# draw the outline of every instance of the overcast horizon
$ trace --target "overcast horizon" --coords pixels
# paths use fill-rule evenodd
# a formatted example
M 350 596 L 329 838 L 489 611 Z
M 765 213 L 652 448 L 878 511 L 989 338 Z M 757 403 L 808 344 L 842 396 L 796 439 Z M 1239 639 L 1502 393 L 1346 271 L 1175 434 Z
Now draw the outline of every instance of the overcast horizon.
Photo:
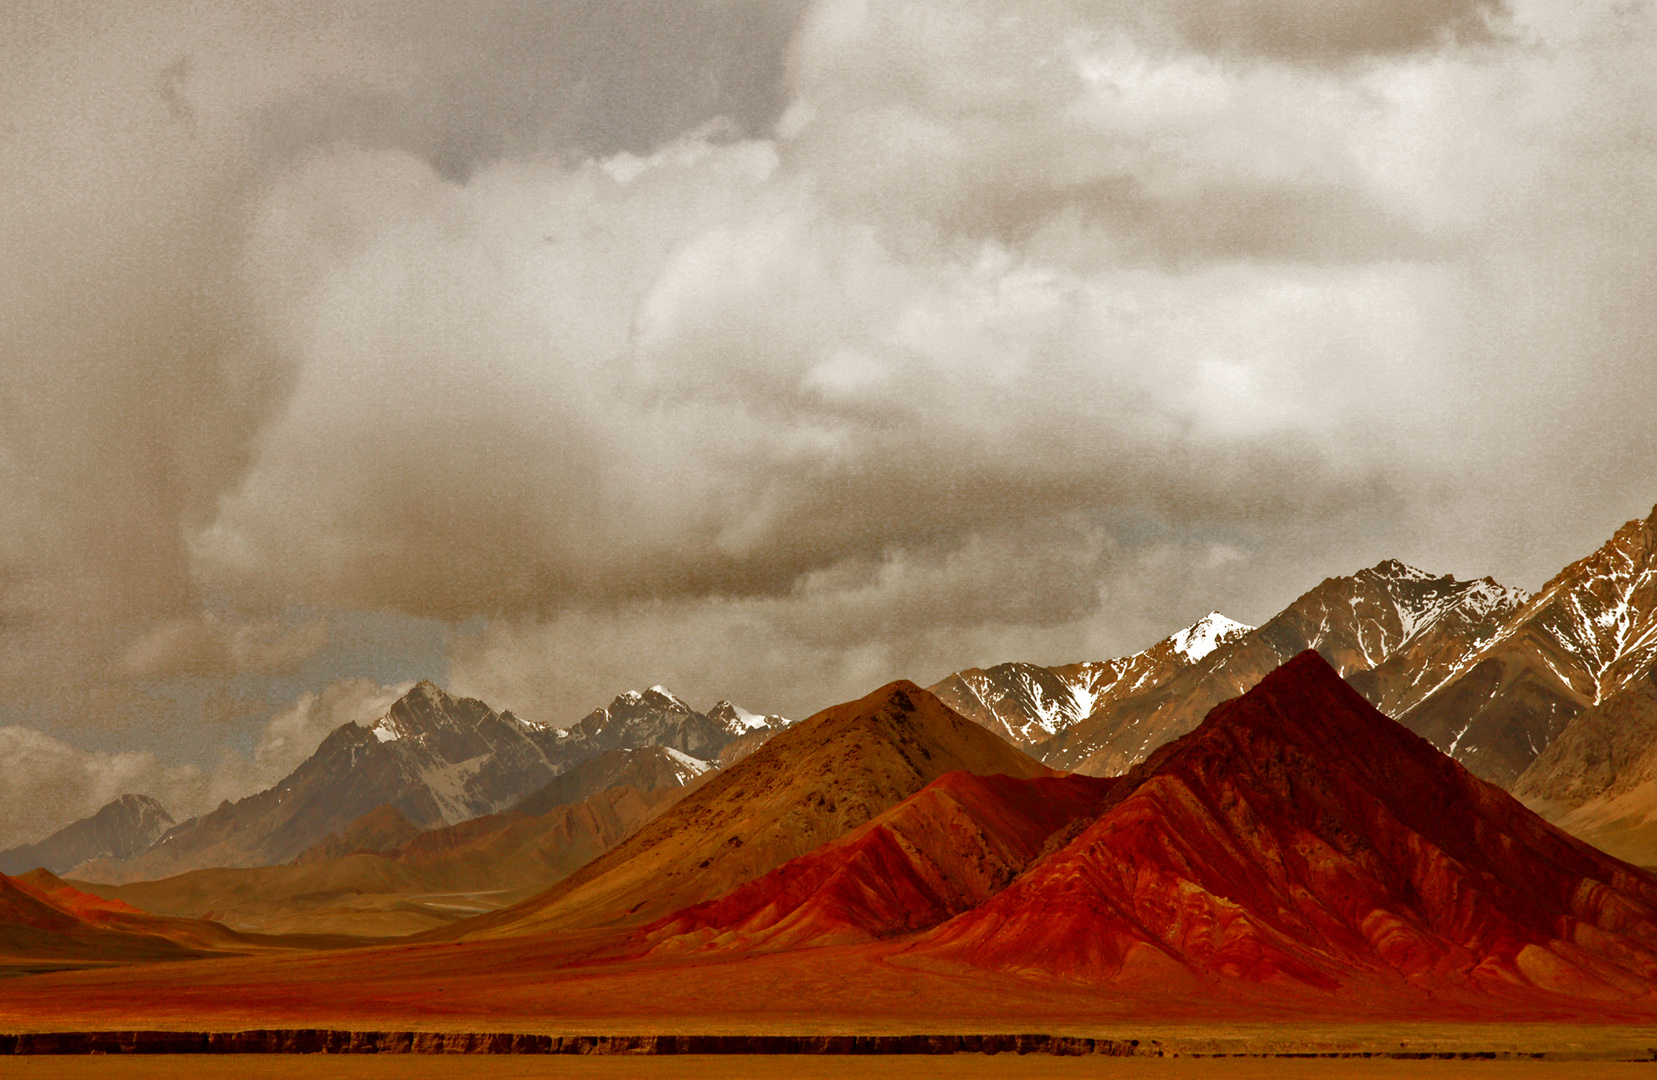
M 1657 92 L 1657 8 L 1618 0 L 1264 0 L 1224 5 L 1096 0 L 698 0 L 680 5 L 485 0 L 460 15 L 449 5 L 14 0 L 0 19 L 0 618 L 0 846 L 40 837 L 129 790 L 156 795 L 179 819 L 275 782 L 339 723 L 371 718 L 417 677 L 562 727 L 626 689 L 664 683 L 701 709 L 719 699 L 797 717 L 902 676 L 926 683 L 964 666 L 1099 659 L 1131 653 L 1215 610 L 1257 625 L 1321 580 L 1387 559 L 1532 590 L 1657 503 Z

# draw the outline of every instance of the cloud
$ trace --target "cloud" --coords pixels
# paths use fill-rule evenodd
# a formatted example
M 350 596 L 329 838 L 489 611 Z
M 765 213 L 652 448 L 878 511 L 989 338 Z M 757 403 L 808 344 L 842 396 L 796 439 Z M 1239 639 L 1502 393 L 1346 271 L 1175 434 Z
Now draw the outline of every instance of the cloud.
M 1219 3 L 1174 2 L 1147 6 L 1186 42 L 1202 50 L 1225 55 L 1283 61 L 1328 63 L 1359 57 L 1387 57 L 1433 49 L 1453 43 L 1476 43 L 1497 40 L 1509 6 L 1502 0 L 1360 0 L 1225 0 Z
M 127 646 L 121 657 L 121 668 L 134 676 L 159 677 L 182 675 L 229 675 L 241 673 L 268 674 L 290 672 L 319 652 L 328 642 L 327 622 L 318 619 L 291 626 L 271 619 L 233 624 L 210 612 L 172 621 L 151 630 Z
M 458 676 L 560 723 L 630 683 L 689 678 L 710 693 L 796 711 L 870 677 L 1039 652 L 1057 659 L 1139 647 L 1216 605 L 1259 619 L 1316 580 L 1387 556 L 1531 586 L 1651 502 L 1654 189 L 1651 10 L 1610 3 L 955 4 L 826 0 L 812 5 L 485 4 L 460 22 L 443 5 L 345 10 L 113 4 L 74 18 L 29 14 L 4 57 L 0 219 L 16 256 L 0 269 L 6 323 L 0 393 L 21 405 L 0 419 L 0 679 L 9 719 L 121 725 L 168 709 L 147 679 L 219 681 L 326 667 L 322 620 L 357 611 L 450 624 Z
M 222 751 L 217 766 L 208 781 L 206 793 L 197 799 L 204 810 L 225 799 L 235 800 L 274 785 L 309 758 L 328 735 L 346 723 L 365 726 L 380 718 L 411 684 L 387 687 L 363 677 L 332 681 L 320 691 L 303 693 L 266 722 L 250 755 L 243 755 L 227 748 Z
M 0 849 L 40 840 L 65 824 L 91 814 L 120 795 L 130 793 L 155 793 L 187 777 L 161 770 L 154 755 L 146 751 L 105 752 L 84 751 L 32 729 L 19 726 L 0 726 L 0 804 L 8 808 L 0 823 Z
M 317 692 L 305 692 L 265 721 L 249 754 L 221 743 L 213 767 L 165 764 L 152 751 L 89 751 L 35 729 L 16 725 L 0 727 L 0 804 L 8 809 L 0 824 L 0 849 L 38 840 L 64 826 L 91 814 L 121 795 L 132 793 L 154 796 L 179 821 L 215 808 L 222 800 L 236 800 L 274 785 L 310 756 L 328 734 L 345 723 L 367 724 L 379 718 L 410 686 L 385 687 L 367 678 L 338 679 Z
M 268 9 L 210 2 L 63 4 L 26 1 L 8 6 L 0 41 L 0 226 L 14 255 L 1 269 L 0 394 L 15 405 L 0 422 L 0 671 L 8 717 L 123 724 L 148 707 L 130 683 L 155 663 L 146 655 L 212 607 L 191 567 L 188 539 L 217 518 L 219 501 L 240 483 L 265 425 L 279 412 L 300 373 L 265 341 L 266 309 L 242 289 L 248 220 L 267 181 L 315 148 L 341 142 L 397 149 L 453 178 L 510 154 L 643 151 L 680 130 L 721 117 L 738 130 L 764 128 L 780 105 L 774 79 L 796 10 L 791 4 L 689 3 L 646 17 L 639 4 L 592 5 L 494 0 L 456 20 L 446 5 L 404 5 L 398 13 L 308 2 Z M 274 613 L 241 596 L 227 598 L 238 619 L 268 619 Z

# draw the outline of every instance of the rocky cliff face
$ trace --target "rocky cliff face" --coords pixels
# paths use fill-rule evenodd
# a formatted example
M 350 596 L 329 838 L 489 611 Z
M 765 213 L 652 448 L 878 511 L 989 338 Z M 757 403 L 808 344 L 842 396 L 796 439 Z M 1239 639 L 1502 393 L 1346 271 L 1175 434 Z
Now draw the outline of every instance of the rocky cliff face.
M 1450 677 L 1415 704 L 1398 712 L 1400 720 L 1452 754 L 1477 774 L 1505 786 L 1512 784 L 1578 713 L 1626 689 L 1657 663 L 1657 510 L 1648 519 L 1627 522 L 1602 548 L 1564 569 L 1507 619 L 1490 642 L 1456 666 Z
M 1525 597 L 1488 580 L 1470 581 L 1432 575 L 1391 559 L 1352 575 L 1324 580 L 1258 629 L 1232 639 L 1170 677 L 1114 699 L 1040 747 L 1040 755 L 1047 764 L 1102 776 L 1125 772 L 1159 746 L 1195 728 L 1212 707 L 1247 690 L 1289 658 L 1307 649 L 1315 649 L 1340 673 L 1379 696 L 1403 697 L 1433 670 L 1478 649 Z
M 1015 661 L 986 669 L 973 668 L 954 673 L 928 688 L 954 710 L 1026 750 L 1039 754 L 1058 736 L 1118 701 L 1162 684 L 1196 664 L 1215 651 L 1246 636 L 1252 628 L 1214 612 L 1192 626 L 1167 637 L 1140 653 L 1117 659 L 1049 667 Z
M 1657 865 L 1657 670 L 1652 671 L 1577 715 L 1514 784 L 1513 794 L 1569 831 L 1620 858 L 1645 866 Z

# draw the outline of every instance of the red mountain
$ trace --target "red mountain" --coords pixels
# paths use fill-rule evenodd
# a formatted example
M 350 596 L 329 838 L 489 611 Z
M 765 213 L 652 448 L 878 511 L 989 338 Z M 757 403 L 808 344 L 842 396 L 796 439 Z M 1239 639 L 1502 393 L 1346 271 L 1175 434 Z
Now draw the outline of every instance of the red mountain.
M 1537 989 L 1578 997 L 1651 1000 L 1657 984 L 1657 880 L 1560 832 L 1368 704 L 1314 651 L 1285 663 L 1245 695 L 1214 708 L 1198 730 L 1162 748 L 1124 778 L 1092 825 L 987 903 L 946 923 L 919 941 L 909 955 L 1115 982 L 1126 992 L 1154 992 L 1183 981 L 1240 988 L 1265 983 L 1380 993 L 1533 994 Z
M 832 944 L 894 936 L 927 928 L 980 904 L 1009 884 L 1042 850 L 1048 838 L 1078 818 L 1091 817 L 1118 780 L 1080 776 L 1022 778 L 951 771 L 860 828 L 741 887 L 721 899 L 684 909 L 648 927 L 643 936 L 661 951 L 670 949 L 756 947 L 773 949 Z
M 111 963 L 186 959 L 221 950 L 245 949 L 252 943 L 215 923 L 150 916 L 123 902 L 91 895 L 75 889 L 42 868 L 16 877 L 0 876 L 0 972 L 22 961 L 25 968 L 36 968 L 40 960 Z
M 784 730 L 750 755 L 718 773 L 636 833 L 551 889 L 522 903 L 450 929 L 473 938 L 511 936 L 599 926 L 644 925 L 677 910 L 715 899 L 870 821 L 947 772 L 962 770 L 982 775 L 1045 776 L 1051 771 L 952 710 L 914 683 L 899 680 L 855 701 L 831 707 Z

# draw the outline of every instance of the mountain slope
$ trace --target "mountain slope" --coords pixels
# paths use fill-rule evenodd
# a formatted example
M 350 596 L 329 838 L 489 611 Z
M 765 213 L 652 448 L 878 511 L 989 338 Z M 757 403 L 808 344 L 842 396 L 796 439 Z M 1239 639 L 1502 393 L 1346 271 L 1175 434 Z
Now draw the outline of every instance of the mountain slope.
M 0 874 L 17 875 L 38 866 L 59 874 L 93 859 L 122 859 L 138 854 L 150 846 L 175 823 L 159 802 L 147 796 L 128 794 L 106 805 L 91 816 L 69 825 L 41 841 L 0 851 Z
M 332 834 L 308 848 L 291 861 L 291 865 L 310 865 L 357 854 L 376 854 L 392 850 L 418 836 L 423 831 L 409 821 L 395 806 L 382 805 L 348 825 L 342 833 Z
M 647 791 L 685 786 L 713 769 L 713 764 L 661 745 L 611 750 L 581 763 L 513 805 L 512 810 L 525 815 L 541 815 L 556 807 L 580 802 L 608 789 L 626 787 Z
M 125 903 L 81 892 L 45 870 L 38 869 L 17 877 L 0 876 L 0 971 L 21 961 L 66 961 L 78 963 L 111 964 L 180 960 L 228 952 L 272 947 L 281 943 L 246 938 L 212 922 L 158 917 L 138 910 Z
M 240 930 L 274 934 L 343 934 L 361 936 L 400 936 L 447 926 L 459 919 L 495 909 L 555 883 L 615 845 L 680 796 L 682 787 L 663 787 L 649 792 L 625 787 L 604 790 L 579 803 L 557 806 L 538 816 L 511 811 L 417 833 L 402 844 L 379 851 L 353 850 L 320 857 L 346 845 L 336 836 L 289 865 L 199 869 L 163 879 L 119 885 L 76 882 L 89 893 L 121 900 L 158 915 L 213 919 Z M 384 824 L 383 807 L 347 830 L 360 835 L 364 823 Z
M 625 693 L 565 731 L 529 722 L 473 699 L 454 697 L 423 680 L 368 728 L 346 723 L 326 737 L 315 753 L 278 785 L 173 827 L 145 852 L 125 860 L 98 860 L 75 869 L 84 880 L 118 883 L 172 876 L 192 869 L 249 867 L 285 863 L 379 807 L 389 806 L 418 829 L 450 825 L 506 809 L 584 761 L 613 750 L 653 745 L 711 758 L 743 733 L 763 728 L 767 721 L 745 713 L 717 720 L 697 712 L 662 688 Z
M 643 937 L 657 952 L 741 948 L 777 949 L 843 943 L 902 934 L 929 927 L 987 900 L 1023 870 L 1053 834 L 1080 817 L 1093 815 L 1117 779 L 1078 776 L 1018 778 L 951 771 L 855 831 L 746 884 L 725 897 L 680 911 L 646 928 Z
M 1326 579 L 1259 628 L 1221 646 L 1166 680 L 1110 702 L 1041 747 L 1041 758 L 1050 765 L 1103 776 L 1124 772 L 1160 745 L 1195 728 L 1212 707 L 1247 690 L 1282 663 L 1306 649 L 1315 649 L 1340 672 L 1384 698 L 1406 699 L 1417 672 L 1400 673 L 1386 666 L 1394 657 L 1410 656 L 1436 669 L 1474 651 L 1491 638 L 1525 595 L 1488 580 L 1463 581 L 1447 576 L 1436 577 L 1391 559 L 1349 576 Z M 1378 671 L 1365 685 L 1359 675 Z
M 1253 629 L 1213 611 L 1197 623 L 1130 657 L 1049 667 L 1017 662 L 958 671 L 928 688 L 947 705 L 1016 745 L 1034 753 L 1055 735 L 1085 719 L 1110 702 L 1160 684 Z
M 1657 673 L 1657 668 L 1576 716 L 1521 776 L 1513 788 L 1514 795 L 1567 831 L 1617 857 L 1645 866 L 1657 865 Z
M 1629 686 L 1657 663 L 1657 510 L 1649 518 L 1628 522 L 1599 550 L 1565 568 L 1508 620 L 1498 637 L 1460 666 L 1453 677 L 1416 705 L 1397 714 L 1402 722 L 1451 752 L 1476 773 L 1499 784 L 1511 785 L 1576 714 Z
M 857 827 L 945 773 L 958 770 L 1025 777 L 1045 775 L 1047 770 L 987 731 L 954 713 L 933 695 L 909 682 L 895 682 L 860 700 L 833 707 L 788 728 L 751 755 L 713 777 L 641 831 L 558 886 L 525 903 L 467 924 L 468 936 L 506 936 L 559 928 L 641 922 L 721 895 Z
M 1141 989 L 1218 979 L 1235 987 L 1285 984 L 1371 993 L 1563 994 L 1575 997 L 1646 1000 L 1657 988 L 1657 881 L 1565 835 L 1370 706 L 1316 653 L 1308 650 L 1270 675 L 1242 697 L 1216 708 L 1198 730 L 1159 750 L 1121 782 L 1093 824 L 986 904 L 946 923 L 916 943 L 914 954 L 1004 969 L 1039 969 Z

